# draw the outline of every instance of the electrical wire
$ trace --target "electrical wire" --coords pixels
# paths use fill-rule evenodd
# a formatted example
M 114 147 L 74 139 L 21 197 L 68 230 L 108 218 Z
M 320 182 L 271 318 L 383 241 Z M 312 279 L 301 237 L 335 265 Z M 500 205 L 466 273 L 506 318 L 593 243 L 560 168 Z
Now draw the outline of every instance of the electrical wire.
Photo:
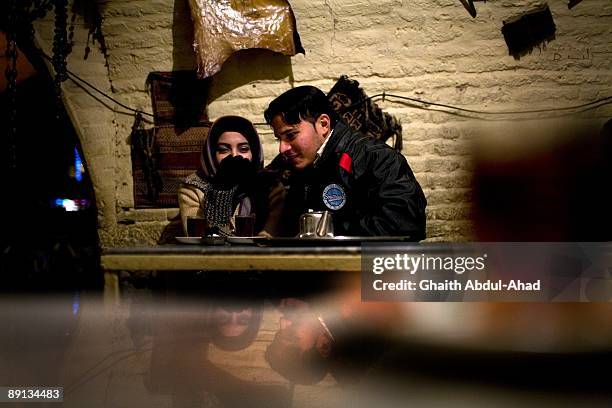
M 89 82 L 83 79 L 68 69 L 67 72 L 73 81 L 74 83 L 78 85 L 78 82 L 73 79 L 75 79 L 84 84 L 98 93 L 103 96 L 125 109 L 135 113 L 140 113 L 147 116 L 155 118 L 154 114 L 133 108 L 122 103 L 99 89 Z M 52 58 L 45 54 L 44 52 L 40 51 L 41 55 L 47 60 L 52 61 Z
M 511 111 L 484 111 L 467 109 L 443 104 L 423 101 L 416 99 L 398 95 L 386 94 L 387 97 L 409 100 L 429 105 L 444 107 L 466 112 L 487 115 L 496 115 L 521 114 L 552 112 L 574 110 L 589 106 L 598 104 L 602 102 L 612 101 L 612 96 L 609 96 L 583 104 L 565 107 L 527 110 Z
M 373 95 L 341 109 L 345 111 L 360 105 L 370 100 L 381 98 L 383 102 L 388 98 L 393 98 L 416 103 L 422 105 L 420 109 L 426 109 L 431 106 L 434 106 L 477 115 L 517 115 L 571 111 L 581 109 L 575 113 L 587 111 L 612 103 L 612 96 L 603 97 L 593 101 L 577 105 L 557 108 L 549 108 L 525 110 L 507 111 L 488 111 L 463 108 L 447 104 L 428 101 L 410 97 L 383 92 Z M 99 89 L 89 82 L 83 79 L 69 70 L 67 70 L 70 79 L 78 86 L 86 90 L 82 85 L 83 84 L 123 108 L 135 114 L 139 113 L 148 117 L 155 118 L 154 114 L 137 109 L 131 107 L 122 103 Z M 484 119 L 476 116 L 456 114 L 458 112 L 450 112 L 443 110 L 436 110 L 439 112 L 475 119 Z M 50 61 L 53 59 L 40 50 L 41 55 L 46 59 Z M 264 122 L 258 122 L 253 125 L 262 126 L 268 125 Z M 90 92 L 87 93 L 95 98 Z M 126 113 L 124 112 L 119 112 L 112 110 L 118 113 Z
M 565 107 L 514 111 L 488 111 L 476 110 L 458 107 L 446 104 L 431 102 L 415 98 L 408 97 L 400 95 L 390 94 L 384 92 L 364 99 L 344 108 L 346 110 L 364 103 L 369 100 L 382 97 L 383 101 L 388 97 L 415 102 L 427 106 L 436 106 L 455 110 L 463 112 L 485 115 L 497 115 L 520 114 L 540 113 L 573 110 L 596 105 L 596 107 L 602 106 L 612 102 L 612 96 L 604 97 L 587 103 Z

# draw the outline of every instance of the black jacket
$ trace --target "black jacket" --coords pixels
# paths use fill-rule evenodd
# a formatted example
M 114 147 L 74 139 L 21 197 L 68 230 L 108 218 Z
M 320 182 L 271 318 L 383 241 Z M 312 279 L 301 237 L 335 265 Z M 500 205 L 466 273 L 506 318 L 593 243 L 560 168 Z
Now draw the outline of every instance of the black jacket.
M 322 154 L 313 165 L 301 172 L 292 171 L 287 180 L 287 192 L 283 223 L 287 226 L 285 235 L 293 236 L 298 233 L 300 215 L 310 209 L 317 211 L 330 210 L 333 215 L 335 235 L 365 236 L 408 236 L 415 241 L 424 240 L 426 226 L 425 215 L 426 199 L 421 188 L 403 155 L 382 142 L 354 132 L 341 122 L 338 121 Z M 280 160 L 275 160 L 270 166 L 279 166 Z

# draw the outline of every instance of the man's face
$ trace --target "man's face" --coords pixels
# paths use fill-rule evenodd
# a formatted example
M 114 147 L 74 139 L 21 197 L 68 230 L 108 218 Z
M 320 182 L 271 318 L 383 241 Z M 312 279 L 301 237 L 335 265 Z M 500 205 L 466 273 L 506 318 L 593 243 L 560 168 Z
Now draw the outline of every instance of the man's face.
M 331 130 L 329 115 L 323 114 L 313 123 L 303 120 L 295 125 L 285 123 L 281 115 L 275 116 L 271 123 L 275 136 L 279 142 L 279 152 L 291 165 L 295 170 L 302 170 L 312 164 L 316 158 L 316 154 Z
M 279 329 L 266 351 L 266 359 L 272 368 L 293 382 L 300 384 L 313 384 L 323 379 L 328 370 L 327 358 L 329 357 L 331 348 L 331 340 L 327 338 L 323 327 L 308 303 L 294 298 L 287 298 L 282 300 L 278 310 L 282 313 Z
M 319 322 L 307 303 L 303 301 L 293 298 L 282 299 L 279 309 L 282 314 L 279 323 L 279 330 L 274 338 L 285 346 L 296 346 L 303 352 L 307 351 L 315 347 L 318 337 L 322 332 L 322 328 Z

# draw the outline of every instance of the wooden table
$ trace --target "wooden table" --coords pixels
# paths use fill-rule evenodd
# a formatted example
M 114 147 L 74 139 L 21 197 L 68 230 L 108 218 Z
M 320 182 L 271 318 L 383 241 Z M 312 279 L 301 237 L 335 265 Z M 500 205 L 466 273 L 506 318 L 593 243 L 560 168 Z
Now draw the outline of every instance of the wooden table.
M 117 300 L 119 296 L 119 285 L 117 272 L 122 270 L 137 271 L 293 271 L 359 272 L 361 268 L 361 250 L 360 246 L 320 247 L 269 247 L 247 246 L 168 245 L 164 246 L 109 248 L 102 251 L 101 265 L 105 275 L 105 298 Z

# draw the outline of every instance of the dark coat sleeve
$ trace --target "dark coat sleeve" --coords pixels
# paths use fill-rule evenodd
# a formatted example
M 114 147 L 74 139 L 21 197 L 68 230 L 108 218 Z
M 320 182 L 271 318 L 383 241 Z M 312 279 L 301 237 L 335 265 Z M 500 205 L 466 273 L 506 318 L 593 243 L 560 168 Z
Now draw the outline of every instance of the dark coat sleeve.
M 406 160 L 403 155 L 386 146 L 380 146 L 367 150 L 367 154 L 360 155 L 357 159 L 363 163 L 356 163 L 355 167 L 364 169 L 355 181 L 357 189 L 361 192 L 359 196 L 359 200 L 366 200 L 361 216 L 351 227 L 350 235 L 380 236 L 384 235 L 395 236 L 410 236 L 415 242 L 425 238 L 425 215 L 426 199 Z

